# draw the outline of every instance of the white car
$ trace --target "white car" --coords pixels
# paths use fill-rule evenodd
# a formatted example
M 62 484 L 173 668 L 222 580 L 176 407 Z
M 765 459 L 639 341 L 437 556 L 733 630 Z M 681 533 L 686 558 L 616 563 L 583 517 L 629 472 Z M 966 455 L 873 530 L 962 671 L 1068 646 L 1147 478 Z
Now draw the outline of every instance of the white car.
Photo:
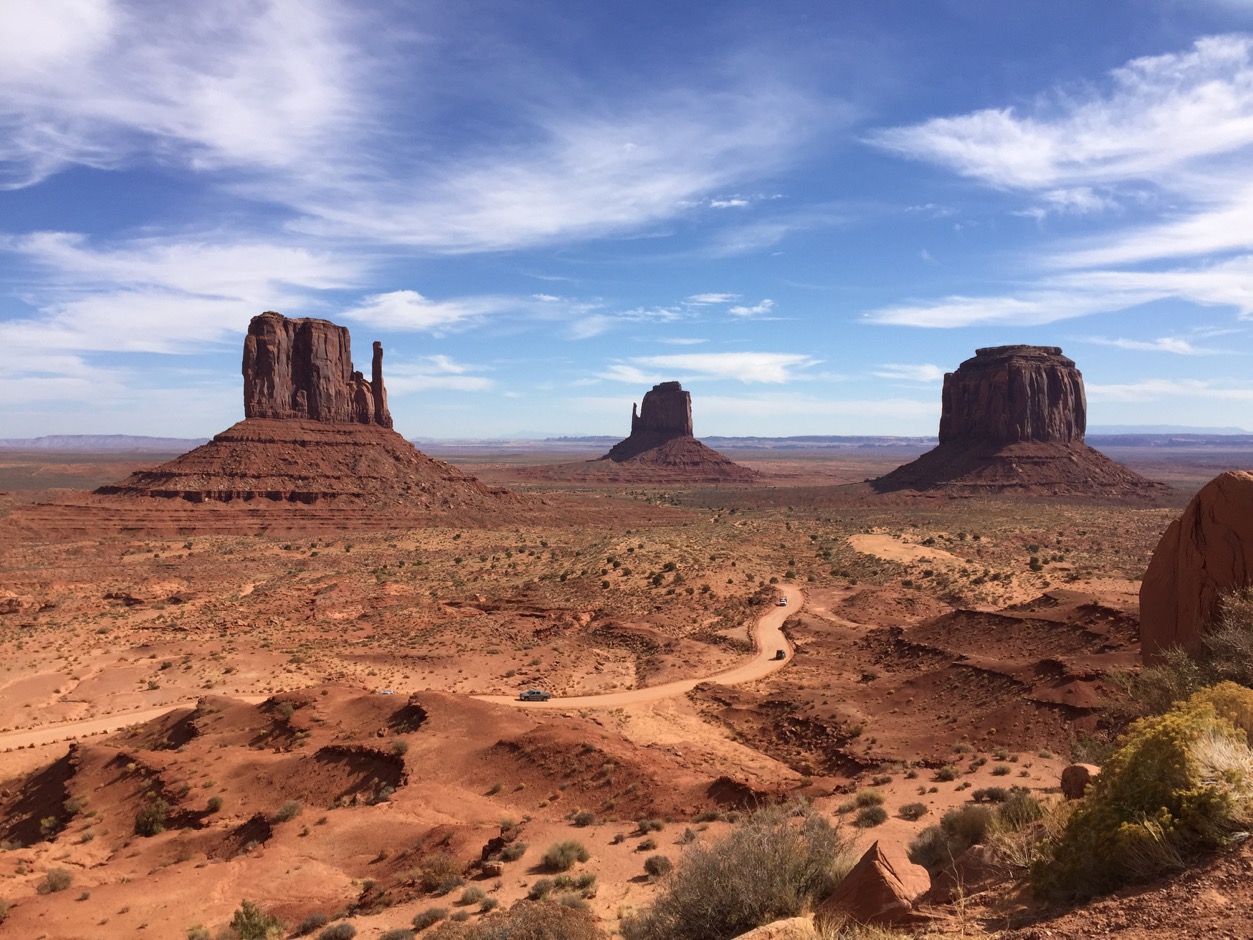
M 777 602 L 777 606 L 783 607 L 788 605 L 788 601 L 786 597 L 781 597 Z

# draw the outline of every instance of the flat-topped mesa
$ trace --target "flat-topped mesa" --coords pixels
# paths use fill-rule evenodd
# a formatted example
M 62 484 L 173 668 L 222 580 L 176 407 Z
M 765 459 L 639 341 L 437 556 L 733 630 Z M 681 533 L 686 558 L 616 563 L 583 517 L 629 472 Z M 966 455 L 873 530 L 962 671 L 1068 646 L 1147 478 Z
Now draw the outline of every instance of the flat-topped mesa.
M 310 420 L 331 423 L 375 424 L 390 429 L 393 423 L 388 410 L 382 372 L 382 345 L 375 341 L 370 381 L 361 372 L 352 370 L 349 329 L 318 318 L 291 319 L 272 311 L 255 316 L 250 323 L 243 350 L 244 403 L 246 419 Z
M 1086 424 L 1086 401 L 1082 377 L 1072 360 L 1062 355 L 1059 347 L 1012 345 L 977 349 L 975 356 L 961 363 L 956 372 L 945 374 L 938 442 L 973 441 L 1008 444 L 1031 441 L 1068 443 L 1083 442 Z
M 1069 495 L 1145 499 L 1160 495 L 1165 488 L 1123 467 L 1085 444 L 1086 402 L 1082 377 L 1074 362 L 1054 346 L 1011 345 L 976 349 L 976 355 L 945 376 L 937 447 L 870 483 L 878 493 L 902 490 L 939 491 L 954 495 L 1014 492 L 1026 494 Z

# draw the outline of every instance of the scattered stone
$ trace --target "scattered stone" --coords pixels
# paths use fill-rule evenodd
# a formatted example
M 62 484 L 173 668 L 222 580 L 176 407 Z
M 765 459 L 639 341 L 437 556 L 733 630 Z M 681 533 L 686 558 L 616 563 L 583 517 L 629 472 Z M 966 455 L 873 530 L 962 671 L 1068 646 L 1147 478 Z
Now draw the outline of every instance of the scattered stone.
M 862 925 L 890 925 L 906 923 L 913 919 L 914 905 L 930 888 L 930 878 L 926 869 L 910 861 L 902 848 L 876 841 L 815 912 L 817 921 L 846 919 Z
M 1079 763 L 1068 766 L 1062 771 L 1060 778 L 1060 784 L 1063 795 L 1069 800 L 1076 800 L 1082 798 L 1090 784 L 1100 773 L 1100 769 L 1097 765 Z
M 1166 487 L 1143 478 L 1085 444 L 1086 402 L 1082 378 L 1073 361 L 1061 354 L 1061 348 L 1015 345 L 976 349 L 976 355 L 945 376 L 938 447 L 871 483 L 876 492 L 940 490 L 957 496 L 1014 491 L 1055 495 L 1100 495 L 1143 498 L 1160 494 Z
M 1140 589 L 1141 648 L 1144 662 L 1151 662 L 1170 647 L 1194 648 L 1217 614 L 1219 594 L 1248 586 L 1253 576 L 1253 474 L 1241 471 L 1223 473 L 1206 484 L 1189 503 L 1180 517 L 1170 524 L 1153 553 Z

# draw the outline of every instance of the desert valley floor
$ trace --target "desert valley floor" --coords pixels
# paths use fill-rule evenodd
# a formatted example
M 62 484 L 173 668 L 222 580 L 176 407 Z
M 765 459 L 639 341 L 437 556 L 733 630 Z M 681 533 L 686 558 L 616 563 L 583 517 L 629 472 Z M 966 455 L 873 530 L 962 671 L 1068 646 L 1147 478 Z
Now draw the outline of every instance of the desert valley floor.
M 453 858 L 469 884 L 506 907 L 532 890 L 546 845 L 574 837 L 590 850 L 581 889 L 607 931 L 656 892 L 642 861 L 724 833 L 729 815 L 775 799 L 805 798 L 860 840 L 906 842 L 979 788 L 1014 784 L 1056 794 L 1059 773 L 1098 731 L 1098 711 L 1111 676 L 1138 665 L 1138 581 L 1162 532 L 1204 480 L 1253 461 L 1250 451 L 1134 449 L 1110 455 L 1172 490 L 1137 502 L 874 493 L 862 483 L 917 455 L 895 447 L 727 454 L 760 475 L 754 484 L 696 486 L 540 481 L 529 470 L 552 454 L 476 450 L 440 455 L 519 498 L 496 513 L 364 511 L 311 505 L 195 504 L 179 500 L 109 500 L 90 491 L 166 456 L 0 452 L 0 898 L 10 906 L 0 934 L 34 938 L 182 938 L 194 924 L 218 931 L 247 898 L 294 926 L 315 914 L 345 917 L 369 940 L 438 905 L 479 917 L 480 906 L 430 892 L 431 858 Z M 1090 920 L 1053 920 L 1023 892 L 938 910 L 933 931 L 1078 938 L 1094 922 L 1127 937 L 1179 936 L 1172 917 L 1238 936 L 1251 894 L 1224 870 L 1195 873 L 1205 890 L 1168 885 L 1100 904 Z M 849 797 L 870 787 L 882 794 L 888 821 L 859 830 Z M 782 621 L 784 660 L 753 646 L 753 631 L 769 617 Z M 136 814 L 158 797 L 169 809 L 162 833 L 138 835 Z M 715 679 L 753 659 L 771 662 L 747 682 Z M 39 892 L 50 868 L 70 872 L 69 890 Z M 531 708 L 515 698 L 528 687 L 551 691 L 553 701 Z M 701 678 L 660 699 L 630 691 Z M 475 867 L 505 844 L 526 850 Z M 908 820 L 897 809 L 916 802 L 928 812 Z M 1247 851 L 1220 863 L 1251 867 Z

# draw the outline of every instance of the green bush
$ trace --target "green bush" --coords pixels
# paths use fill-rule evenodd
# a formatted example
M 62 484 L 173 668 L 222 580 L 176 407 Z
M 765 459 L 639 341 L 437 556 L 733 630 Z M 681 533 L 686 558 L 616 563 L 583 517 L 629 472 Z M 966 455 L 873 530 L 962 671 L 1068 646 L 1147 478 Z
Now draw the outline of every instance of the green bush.
M 244 900 L 233 915 L 230 926 L 240 940 L 276 940 L 283 935 L 283 925 L 277 918 L 262 911 L 250 901 Z
M 303 810 L 302 804 L 299 801 L 291 800 L 283 803 L 275 812 L 272 817 L 273 822 L 284 822 L 289 821 L 300 815 Z
M 458 903 L 462 905 L 467 905 L 479 903 L 486 897 L 486 893 L 480 888 L 475 886 L 465 887 L 460 896 Z
M 426 936 L 431 940 L 607 940 L 591 912 L 555 903 L 522 901 L 512 906 L 508 911 L 493 911 L 474 924 L 462 923 L 445 923 Z
M 357 929 L 351 924 L 346 922 L 342 922 L 330 926 L 320 932 L 317 937 L 317 940 L 353 940 L 357 934 Z
M 542 861 L 544 866 L 554 871 L 567 871 L 577 863 L 587 861 L 590 855 L 586 847 L 576 840 L 564 840 L 550 846 L 544 855 Z
M 502 861 L 511 862 L 519 859 L 526 853 L 529 844 L 525 842 L 514 842 L 505 846 L 500 853 L 500 857 Z
M 673 862 L 668 858 L 661 855 L 653 855 L 646 859 L 644 863 L 644 870 L 651 880 L 656 880 L 661 878 L 670 873 L 673 868 Z
M 939 768 L 936 772 L 934 779 L 941 782 L 946 782 L 954 780 L 959 776 L 959 771 L 953 764 L 946 764 Z
M 870 828 L 881 824 L 887 820 L 888 816 L 887 812 L 881 805 L 866 806 L 859 810 L 854 820 L 853 824 L 859 828 Z
M 1189 856 L 1223 845 L 1230 834 L 1253 823 L 1253 757 L 1246 734 L 1228 719 L 1253 712 L 1253 691 L 1226 682 L 1216 689 L 1203 691 L 1165 714 L 1136 721 L 1081 801 L 1052 849 L 1053 860 L 1032 866 L 1032 880 L 1038 893 L 1048 897 L 1083 898 L 1094 896 L 1183 865 Z
M 925 804 L 918 802 L 901 805 L 898 811 L 898 815 L 903 818 L 908 820 L 915 821 L 928 813 L 929 809 Z
M 790 812 L 775 806 L 753 813 L 721 840 L 691 845 L 649 909 L 623 921 L 621 931 L 625 940 L 727 940 L 771 921 L 799 915 L 817 898 L 825 895 L 852 865 L 853 847 L 823 817 L 806 808 Z
M 136 814 L 134 825 L 134 833 L 146 837 L 154 836 L 164 831 L 170 810 L 170 804 L 157 796 L 146 801 Z
M 925 867 L 934 874 L 951 862 L 971 846 L 983 842 L 993 825 L 995 816 L 990 808 L 979 803 L 950 810 L 945 813 L 938 825 L 926 827 L 908 847 L 909 860 Z
M 318 912 L 307 915 L 300 923 L 295 930 L 295 936 L 305 936 L 322 927 L 328 924 L 330 919 L 329 916 L 323 913 Z
M 423 859 L 418 878 L 420 886 L 424 891 L 443 895 L 463 884 L 463 866 L 457 859 L 447 853 L 436 852 Z
M 421 912 L 414 916 L 411 922 L 415 932 L 420 932 L 440 921 L 447 917 L 448 909 L 441 907 L 434 907 Z

